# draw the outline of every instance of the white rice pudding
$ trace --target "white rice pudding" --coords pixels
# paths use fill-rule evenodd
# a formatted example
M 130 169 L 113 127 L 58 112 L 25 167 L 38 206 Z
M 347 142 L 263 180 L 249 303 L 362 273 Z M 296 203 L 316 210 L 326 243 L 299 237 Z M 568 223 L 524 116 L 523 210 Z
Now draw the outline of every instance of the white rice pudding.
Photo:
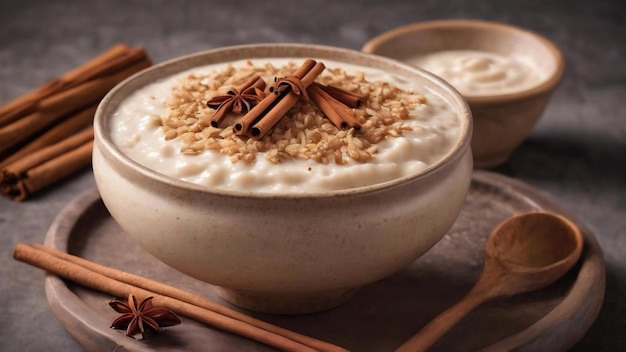
M 459 138 L 461 129 L 460 118 L 447 101 L 428 88 L 411 85 L 411 81 L 390 75 L 384 71 L 325 60 L 326 69 L 316 80 L 362 91 L 369 89 L 367 101 L 362 108 L 352 110 L 364 122 L 360 130 L 339 130 L 306 100 L 292 109 L 275 128 L 276 132 L 257 141 L 247 137 L 234 136 L 232 130 L 232 116 L 217 129 L 202 124 L 203 114 L 209 116 L 215 111 L 206 106 L 207 100 L 216 95 L 215 89 L 223 91 L 233 85 L 223 85 L 223 77 L 239 70 L 255 68 L 269 84 L 275 78 L 262 75 L 263 67 L 291 68 L 300 66 L 302 60 L 254 59 L 200 67 L 162 79 L 136 91 L 122 102 L 112 118 L 112 139 L 119 149 L 136 162 L 165 175 L 211 188 L 256 192 L 281 193 L 302 193 L 346 189 L 375 184 L 420 173 L 449 153 Z M 184 87 L 190 77 L 205 91 L 195 95 L 199 101 L 187 102 L 189 111 L 197 109 L 182 120 L 188 121 L 193 132 L 177 133 L 176 124 L 171 125 L 172 109 L 173 93 L 177 87 Z M 308 152 L 334 143 L 338 145 L 330 157 Z M 384 99 L 396 89 L 407 102 L 401 105 L 392 99 Z M 257 151 L 251 154 L 233 151 L 233 145 Z M 393 122 L 388 126 L 378 127 L 386 118 Z M 190 146 L 207 145 L 206 149 L 194 150 Z M 303 125 L 314 125 L 306 130 L 297 130 Z M 230 139 L 224 144 L 220 136 Z M 326 144 L 325 138 L 336 140 Z M 403 116 L 391 119 L 396 113 Z
M 512 93 L 530 88 L 540 83 L 544 78 L 540 75 L 540 71 L 534 68 L 528 61 L 520 57 L 511 57 L 489 52 L 470 50 L 450 50 L 425 54 L 412 57 L 405 60 L 406 62 L 426 70 L 444 79 L 464 95 L 474 96 Z

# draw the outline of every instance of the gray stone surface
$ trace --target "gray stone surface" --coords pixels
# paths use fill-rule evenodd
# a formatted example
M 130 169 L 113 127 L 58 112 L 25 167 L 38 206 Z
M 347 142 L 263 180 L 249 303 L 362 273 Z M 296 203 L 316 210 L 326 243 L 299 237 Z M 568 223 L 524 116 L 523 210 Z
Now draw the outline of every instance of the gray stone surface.
M 528 141 L 518 149 L 509 162 L 496 171 L 519 179 L 549 194 L 592 229 L 604 251 L 607 264 L 607 288 L 604 306 L 595 324 L 573 351 L 613 351 L 626 349 L 626 235 L 626 113 L 623 107 L 626 96 L 626 6 L 619 0 L 576 1 L 566 0 L 384 1 L 146 1 L 130 0 L 92 1 L 0 0 L 0 104 L 5 102 L 78 65 L 116 43 L 122 42 L 145 47 L 156 62 L 201 50 L 235 44 L 266 42 L 295 42 L 325 44 L 358 49 L 370 38 L 388 29 L 413 22 L 441 18 L 476 18 L 507 22 L 542 33 L 562 48 L 567 62 L 564 80 L 544 116 Z M 12 247 L 19 242 L 41 242 L 50 223 L 67 202 L 83 190 L 94 185 L 92 173 L 87 170 L 23 203 L 0 199 L 0 310 L 0 351 L 81 351 L 80 347 L 65 330 L 48 307 L 43 286 L 43 272 L 11 260 Z

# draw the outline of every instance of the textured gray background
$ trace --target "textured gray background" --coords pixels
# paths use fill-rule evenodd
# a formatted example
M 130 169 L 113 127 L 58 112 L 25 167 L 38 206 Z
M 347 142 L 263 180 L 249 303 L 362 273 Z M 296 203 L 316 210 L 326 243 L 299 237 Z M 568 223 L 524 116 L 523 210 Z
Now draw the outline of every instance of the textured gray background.
M 325 44 L 358 49 L 371 37 L 394 27 L 418 21 L 445 18 L 476 18 L 506 22 L 531 29 L 545 35 L 562 48 L 567 62 L 566 75 L 543 118 L 529 139 L 498 172 L 515 177 L 547 193 L 591 228 L 604 250 L 607 264 L 607 289 L 604 306 L 594 326 L 574 350 L 613 351 L 626 349 L 626 235 L 626 111 L 626 7 L 621 0 L 574 1 L 568 0 L 382 1 L 164 1 L 113 0 L 109 1 L 0 0 L 0 105 L 5 102 L 80 64 L 118 42 L 145 47 L 156 62 L 197 51 L 228 45 L 264 42 L 295 42 Z M 45 297 L 42 272 L 12 260 L 10 251 L 17 242 L 41 242 L 49 225 L 65 204 L 84 189 L 94 186 L 93 175 L 87 170 L 24 203 L 14 203 L 0 198 L 0 351 L 80 351 L 80 347 L 64 329 L 49 308 Z

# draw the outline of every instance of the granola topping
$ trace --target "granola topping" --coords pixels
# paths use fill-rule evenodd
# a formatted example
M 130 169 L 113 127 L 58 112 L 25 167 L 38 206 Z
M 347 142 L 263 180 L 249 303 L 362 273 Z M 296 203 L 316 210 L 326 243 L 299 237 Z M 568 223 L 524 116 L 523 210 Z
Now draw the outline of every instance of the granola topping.
M 411 86 L 381 71 L 324 60 L 326 69 L 315 81 L 367 97 L 362 105 L 349 111 L 357 120 L 361 128 L 339 128 L 309 99 L 301 99 L 261 140 L 234 134 L 233 126 L 249 108 L 232 110 L 217 124 L 211 121 L 218 108 L 207 103 L 230 94 L 244 104 L 243 96 L 233 95 L 232 89 L 258 75 L 270 86 L 276 77 L 286 77 L 299 66 L 301 60 L 258 60 L 254 59 L 195 69 L 155 83 L 138 91 L 122 103 L 116 115 L 117 130 L 113 137 L 117 145 L 133 159 L 162 173 L 196 183 L 225 188 L 259 189 L 268 191 L 298 189 L 308 183 L 311 191 L 348 188 L 385 181 L 424 169 L 444 155 L 458 138 L 459 118 L 443 99 L 425 88 Z M 349 180 L 348 174 L 359 170 L 367 173 L 363 179 Z M 326 177 L 338 174 L 337 180 L 318 180 L 311 183 L 306 178 Z
M 219 71 L 203 75 L 191 74 L 182 78 L 180 84 L 174 87 L 166 103 L 168 111 L 161 119 L 163 126 L 162 130 L 166 139 L 180 138 L 183 144 L 181 152 L 185 154 L 198 154 L 206 150 L 212 150 L 229 156 L 233 162 L 253 162 L 260 152 L 270 163 L 278 163 L 291 159 L 308 159 L 325 164 L 331 163 L 345 164 L 349 158 L 363 163 L 372 159 L 377 151 L 376 144 L 382 140 L 402 136 L 404 131 L 412 128 L 402 122 L 412 117 L 408 112 L 427 101 L 423 95 L 405 91 L 387 82 L 368 82 L 361 71 L 351 75 L 339 68 L 329 69 L 318 81 L 324 84 L 336 86 L 349 91 L 355 91 L 369 97 L 363 107 L 352 111 L 363 127 L 358 132 L 353 129 L 341 130 L 332 124 L 325 115 L 308 100 L 300 100 L 279 123 L 268 136 L 260 141 L 235 135 L 231 125 L 224 124 L 219 127 L 211 127 L 210 120 L 215 111 L 207 107 L 205 102 L 225 93 L 224 89 L 236 85 L 257 74 L 269 81 L 273 78 L 287 75 L 297 67 L 293 62 L 281 67 L 271 65 L 255 66 L 252 61 L 248 61 L 237 69 L 230 65 Z

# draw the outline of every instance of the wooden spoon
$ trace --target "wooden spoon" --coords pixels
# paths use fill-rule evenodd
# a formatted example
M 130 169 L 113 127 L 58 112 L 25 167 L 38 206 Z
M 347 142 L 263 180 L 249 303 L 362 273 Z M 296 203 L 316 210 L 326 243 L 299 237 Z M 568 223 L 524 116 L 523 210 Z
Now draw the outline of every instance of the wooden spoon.
M 413 352 L 426 350 L 475 307 L 493 298 L 513 295 L 536 290 L 546 287 L 565 274 L 580 258 L 583 247 L 583 237 L 578 227 L 562 216 L 546 213 L 532 212 L 511 217 L 499 225 L 492 233 L 486 244 L 486 256 L 483 271 L 477 283 L 462 300 L 439 315 L 409 340 L 396 350 L 399 352 Z

